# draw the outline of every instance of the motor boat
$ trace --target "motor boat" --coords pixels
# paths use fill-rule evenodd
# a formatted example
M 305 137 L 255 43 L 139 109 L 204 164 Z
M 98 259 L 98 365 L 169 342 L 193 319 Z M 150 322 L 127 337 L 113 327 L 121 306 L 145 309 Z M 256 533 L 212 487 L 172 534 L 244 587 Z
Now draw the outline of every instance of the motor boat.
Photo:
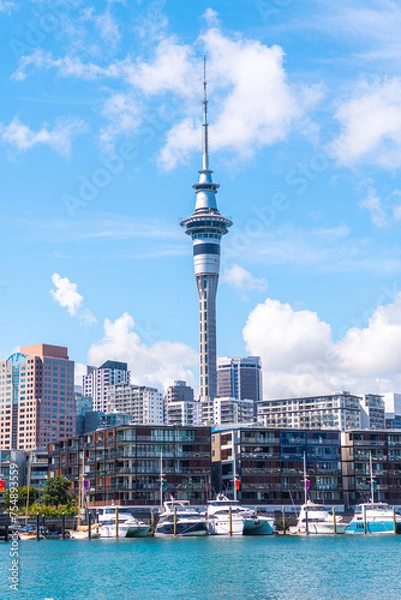
M 211 535 L 242 535 L 244 530 L 244 525 L 245 519 L 243 515 L 243 509 L 237 500 L 231 500 L 222 494 L 219 494 L 215 500 L 209 500 L 206 511 L 206 516 L 208 528 L 208 533 Z
M 306 534 L 323 535 L 344 534 L 347 527 L 347 523 L 342 523 L 342 516 L 333 516 L 326 507 L 308 500 L 307 502 L 302 505 L 296 526 L 290 527 L 289 531 L 292 534 Z
M 188 500 L 176 500 L 173 498 L 163 503 L 163 510 L 160 514 L 160 517 L 156 526 L 154 535 L 157 537 L 162 536 L 170 536 L 175 534 L 179 536 L 198 536 L 207 535 L 208 531 L 205 516 L 201 514 L 195 508 L 191 507 Z
M 376 533 L 380 534 L 389 533 L 401 533 L 401 515 L 394 513 L 387 503 L 381 502 L 373 502 L 369 503 L 363 503 L 356 506 L 353 519 L 350 522 L 346 530 L 346 534 L 371 533 Z

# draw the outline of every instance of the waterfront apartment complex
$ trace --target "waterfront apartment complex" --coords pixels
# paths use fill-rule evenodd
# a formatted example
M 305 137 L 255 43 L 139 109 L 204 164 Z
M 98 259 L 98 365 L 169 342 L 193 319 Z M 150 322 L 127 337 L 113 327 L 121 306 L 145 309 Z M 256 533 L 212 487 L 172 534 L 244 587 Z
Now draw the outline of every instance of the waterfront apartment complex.
M 161 467 L 164 481 L 164 498 L 169 499 L 171 494 L 176 498 L 188 500 L 193 504 L 205 505 L 209 496 L 211 475 L 211 430 L 207 427 L 187 428 L 177 427 L 133 425 L 108 428 L 50 444 L 49 449 L 49 476 L 61 475 L 71 480 L 76 491 L 84 463 L 85 477 L 89 482 L 89 492 L 91 501 L 99 503 L 112 502 L 116 504 L 161 505 Z
M 43 344 L 21 347 L 21 351 L 13 354 L 6 360 L 0 362 L 0 448 L 28 450 L 42 447 L 57 439 L 69 437 L 75 433 L 74 370 L 74 362 L 69 360 L 67 348 Z
M 374 428 L 384 428 L 384 403 L 381 396 L 373 394 L 362 396 L 354 395 L 347 391 L 341 391 L 321 396 L 299 397 L 282 399 L 266 400 L 258 403 L 258 422 L 267 427 L 277 427 L 284 428 L 288 427 L 310 429 L 337 429 L 341 431 L 356 429 L 361 427 Z
M 240 483 L 238 498 L 243 504 L 267 504 L 279 509 L 281 505 L 303 504 L 304 494 L 304 455 L 306 460 L 306 474 L 310 484 L 308 493 L 311 500 L 330 505 L 350 506 L 369 501 L 371 488 L 370 483 L 370 457 L 372 457 L 373 473 L 376 491 L 375 500 L 401 506 L 401 431 L 378 430 L 374 431 L 358 430 L 346 432 L 321 430 L 268 429 L 260 427 L 228 427 L 214 428 L 212 432 L 213 487 L 217 491 L 223 491 L 234 497 L 233 484 L 235 475 Z
M 127 363 L 112 360 L 108 360 L 98 368 L 91 366 L 87 366 L 87 374 L 83 376 L 83 396 L 92 398 L 92 411 L 107 412 L 107 390 L 109 386 L 121 383 L 129 384 L 130 378 L 130 373 L 128 369 Z
M 202 505 L 221 491 L 245 505 L 267 506 L 272 510 L 301 505 L 304 499 L 304 456 L 306 464 L 306 475 L 310 484 L 308 494 L 313 501 L 336 507 L 351 506 L 370 500 L 370 458 L 372 462 L 376 501 L 383 501 L 401 507 L 401 431 L 389 430 L 368 431 L 359 429 L 351 431 L 265 428 L 261 426 L 240 424 L 236 426 L 204 427 L 180 427 L 129 425 L 106 428 L 49 444 L 49 477 L 61 475 L 71 480 L 76 494 L 83 464 L 92 502 L 151 506 L 160 505 L 160 488 L 161 458 L 163 478 L 166 482 L 164 498 L 174 497 Z M 234 479 L 239 483 L 234 492 Z

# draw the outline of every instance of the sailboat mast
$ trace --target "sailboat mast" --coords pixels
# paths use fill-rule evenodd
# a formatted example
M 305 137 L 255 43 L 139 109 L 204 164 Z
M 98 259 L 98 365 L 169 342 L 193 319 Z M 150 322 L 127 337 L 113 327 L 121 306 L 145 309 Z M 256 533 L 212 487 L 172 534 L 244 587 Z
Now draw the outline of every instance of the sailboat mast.
M 307 483 L 308 481 L 306 475 L 306 453 L 304 452 L 303 460 L 304 478 L 304 504 L 308 503 L 307 502 L 307 494 L 308 488 Z
M 371 496 L 371 502 L 373 505 L 374 501 L 374 480 L 372 462 L 372 454 L 370 451 L 369 460 L 370 472 L 370 476 Z
M 233 498 L 235 502 L 237 499 L 237 482 L 236 463 L 235 445 L 235 441 L 234 432 L 233 435 L 233 483 L 234 491 Z

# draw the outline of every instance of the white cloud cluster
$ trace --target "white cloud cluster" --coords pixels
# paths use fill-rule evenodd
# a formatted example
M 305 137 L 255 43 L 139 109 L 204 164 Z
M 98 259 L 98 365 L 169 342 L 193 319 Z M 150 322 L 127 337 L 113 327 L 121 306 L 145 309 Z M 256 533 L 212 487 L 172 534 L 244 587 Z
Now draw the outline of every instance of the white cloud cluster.
M 131 381 L 138 384 L 155 386 L 160 389 L 164 389 L 171 385 L 175 379 L 185 379 L 190 386 L 197 387 L 192 370 L 198 363 L 198 354 L 191 348 L 184 344 L 165 341 L 159 341 L 153 342 L 150 335 L 146 344 L 142 339 L 131 315 L 125 313 L 114 321 L 108 319 L 104 321 L 104 338 L 91 346 L 88 353 L 88 363 L 98 365 L 109 359 L 113 359 L 128 362 L 131 373 Z
M 68 312 L 71 316 L 76 317 L 84 324 L 90 324 L 96 322 L 96 318 L 89 309 L 82 308 L 83 296 L 77 292 L 77 284 L 72 282 L 66 277 L 62 277 L 57 273 L 52 274 L 52 282 L 56 289 L 51 289 L 50 292 L 53 298 L 61 307 L 66 308 Z
M 86 130 L 86 126 L 82 120 L 74 118 L 68 119 L 58 119 L 52 129 L 43 126 L 39 131 L 34 131 L 24 124 L 15 116 L 14 119 L 7 125 L 0 124 L 0 140 L 5 144 L 10 147 L 11 152 L 23 152 L 39 145 L 47 145 L 62 156 L 68 157 L 70 153 L 73 138 Z
M 325 393 L 339 389 L 348 389 L 360 392 L 382 392 L 388 389 L 398 389 L 401 384 L 401 292 L 392 303 L 375 309 L 366 327 L 349 327 L 343 338 L 334 343 L 330 326 L 319 318 L 317 314 L 308 310 L 296 311 L 288 304 L 283 304 L 276 300 L 267 299 L 263 304 L 259 304 L 250 314 L 243 333 L 247 348 L 250 354 L 262 356 L 264 375 L 264 393 L 267 398 L 294 396 Z
M 398 169 L 401 165 L 401 78 L 395 77 L 391 79 L 378 79 L 370 82 L 366 81 L 359 82 L 352 91 L 352 97 L 341 104 L 334 115 L 341 125 L 341 133 L 331 144 L 330 151 L 341 165 L 351 166 L 361 161 L 387 169 Z
M 242 291 L 251 290 L 264 291 L 267 287 L 267 281 L 263 278 L 257 278 L 248 271 L 239 265 L 235 264 L 225 270 L 222 276 L 222 282 L 226 283 L 234 288 Z
M 218 26 L 214 12 L 206 11 L 207 31 L 196 42 L 208 56 L 208 79 L 213 90 L 213 149 L 229 151 L 244 158 L 251 158 L 258 149 L 287 138 L 288 134 L 321 99 L 322 93 L 320 87 L 293 85 L 288 81 L 284 65 L 284 52 L 278 45 L 270 47 L 254 40 L 225 35 Z M 201 94 L 201 65 L 192 46 L 182 43 L 172 36 L 161 35 L 159 30 L 150 59 L 138 58 L 134 61 L 130 56 L 101 65 L 90 61 L 85 63 L 77 54 L 68 54 L 57 59 L 50 53 L 37 48 L 32 54 L 21 57 L 14 79 L 23 80 L 31 69 L 55 70 L 63 77 L 74 77 L 88 81 L 107 80 L 126 87 L 114 89 L 105 104 L 103 114 L 111 124 L 102 129 L 101 136 L 108 145 L 112 137 L 124 132 L 131 134 L 146 116 L 145 101 L 139 111 L 135 105 L 139 94 L 146 99 L 167 94 L 166 103 L 170 121 L 176 122 L 166 133 L 166 142 L 159 155 L 159 164 L 166 169 L 171 169 L 179 162 L 186 159 L 191 152 L 200 148 L 199 98 Z
M 320 100 L 322 95 L 319 87 L 297 87 L 289 84 L 283 64 L 284 54 L 282 49 L 278 46 L 269 47 L 257 41 L 245 39 L 232 39 L 224 35 L 218 27 L 210 27 L 201 39 L 208 56 L 208 76 L 212 89 L 217 91 L 218 99 L 214 107 L 213 134 L 213 149 L 228 150 L 244 158 L 251 158 L 258 149 L 285 139 L 294 125 Z M 193 109 L 168 132 L 166 144 L 160 154 L 160 163 L 167 169 L 172 168 L 187 155 L 188 151 L 199 148 L 199 131 L 198 112 L 193 113 Z

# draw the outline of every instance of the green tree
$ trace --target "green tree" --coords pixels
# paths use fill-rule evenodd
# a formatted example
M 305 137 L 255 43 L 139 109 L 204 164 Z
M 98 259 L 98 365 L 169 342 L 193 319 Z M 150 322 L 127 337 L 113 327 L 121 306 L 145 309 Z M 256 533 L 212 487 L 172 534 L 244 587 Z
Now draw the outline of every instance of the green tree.
M 41 500 L 44 505 L 54 506 L 65 505 L 71 500 L 71 493 L 68 491 L 71 485 L 71 481 L 63 477 L 59 476 L 55 476 L 55 477 L 48 479 L 43 489 L 43 495 Z
M 28 491 L 28 486 L 18 487 L 18 494 L 17 507 L 22 508 L 26 506 Z M 37 500 L 39 496 L 39 492 L 35 488 L 31 487 L 29 489 L 29 505 L 33 504 Z M 3 500 L 5 505 L 9 507 L 12 505 L 15 506 L 15 497 L 10 498 L 10 490 L 7 490 L 4 494 L 4 498 Z

